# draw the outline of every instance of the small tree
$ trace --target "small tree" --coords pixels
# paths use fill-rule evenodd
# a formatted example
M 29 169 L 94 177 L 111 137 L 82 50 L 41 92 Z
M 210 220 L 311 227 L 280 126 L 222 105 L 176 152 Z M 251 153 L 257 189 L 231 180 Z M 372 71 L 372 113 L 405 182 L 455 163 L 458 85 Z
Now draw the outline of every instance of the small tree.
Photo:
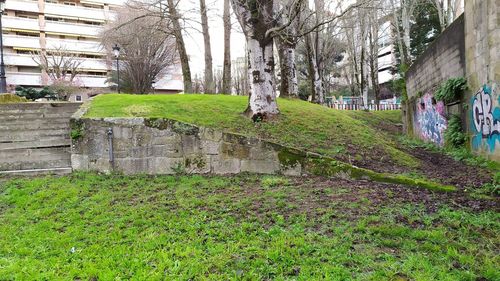
M 163 20 L 153 16 L 148 16 L 145 11 L 131 7 L 127 7 L 118 11 L 116 21 L 106 27 L 101 36 L 103 44 L 109 51 L 114 44 L 118 44 L 122 50 L 120 60 L 120 85 L 130 85 L 132 92 L 138 94 L 145 94 L 151 92 L 153 81 L 158 81 L 161 76 L 167 73 L 169 66 L 173 65 L 177 62 L 178 58 L 176 51 L 176 43 L 175 39 L 171 34 L 167 32 L 169 23 Z
M 81 89 L 76 82 L 77 76 L 81 71 L 81 65 L 84 61 L 79 55 L 69 51 L 63 46 L 59 46 L 47 50 L 43 49 L 32 53 L 32 58 L 42 71 L 48 74 L 50 81 L 50 85 L 48 89 L 55 93 L 58 99 L 63 100 L 67 100 L 71 94 Z

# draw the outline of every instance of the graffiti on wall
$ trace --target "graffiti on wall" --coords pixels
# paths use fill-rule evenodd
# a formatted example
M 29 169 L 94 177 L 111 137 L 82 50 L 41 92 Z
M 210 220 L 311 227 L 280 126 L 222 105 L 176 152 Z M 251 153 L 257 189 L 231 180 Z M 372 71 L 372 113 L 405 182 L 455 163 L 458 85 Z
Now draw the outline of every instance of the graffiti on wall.
M 484 85 L 473 97 L 471 102 L 472 104 L 472 126 L 473 132 L 472 145 L 475 150 L 485 148 L 490 151 L 494 151 L 497 144 L 500 148 L 500 97 L 496 92 L 496 83 L 492 86 Z
M 441 101 L 437 102 L 432 95 L 428 93 L 421 98 L 417 100 L 414 122 L 414 131 L 421 139 L 435 143 L 441 146 L 444 145 L 444 132 L 447 127 L 447 120 L 445 117 L 445 104 Z

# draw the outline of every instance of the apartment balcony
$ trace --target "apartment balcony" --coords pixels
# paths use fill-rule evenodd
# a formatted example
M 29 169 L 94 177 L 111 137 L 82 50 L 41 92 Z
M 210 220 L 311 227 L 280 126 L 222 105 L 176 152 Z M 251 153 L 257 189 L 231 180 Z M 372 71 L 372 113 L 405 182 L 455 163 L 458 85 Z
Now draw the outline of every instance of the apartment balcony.
M 45 15 L 50 16 L 55 16 L 74 17 L 75 19 L 100 21 L 105 22 L 106 18 L 105 10 L 103 9 L 90 8 L 79 6 L 73 6 L 58 4 L 45 3 Z
M 17 85 L 34 86 L 38 86 L 42 85 L 41 73 L 24 73 L 14 72 L 16 73 L 7 72 L 6 75 L 6 80 L 8 85 Z
M 24 66 L 37 67 L 38 65 L 33 59 L 32 55 L 26 54 L 5 54 L 4 56 L 5 64 L 8 66 Z M 80 68 L 89 71 L 101 71 L 99 72 L 107 71 L 107 67 L 105 59 L 99 59 L 77 58 L 81 61 Z
M 96 37 L 101 29 L 102 27 L 83 24 L 79 24 L 64 22 L 45 21 L 45 29 L 46 33 L 51 34 L 49 33 L 60 35 L 76 35 L 90 37 Z
M 6 1 L 5 6 L 6 4 L 5 8 L 8 10 L 14 10 L 39 13 L 38 12 L 39 10 L 38 6 L 38 2 L 33 1 L 13 0 L 8 0 L 10 1 Z
M 46 38 L 46 49 L 50 49 L 62 47 L 67 50 L 76 52 L 93 54 L 91 53 L 102 53 L 103 49 L 99 42 L 84 41 L 74 40 L 60 39 L 54 38 Z
M 35 37 L 21 36 L 16 35 L 4 34 L 3 37 L 3 42 L 4 46 L 7 46 L 16 48 L 35 49 L 40 49 L 40 42 L 39 37 Z
M 31 86 L 35 87 L 38 86 L 42 86 L 42 79 L 40 73 L 34 73 L 12 72 L 7 72 L 6 75 L 7 80 L 7 84 L 12 85 L 20 85 Z M 75 79 L 75 83 L 83 87 L 102 88 L 109 86 L 105 83 L 107 77 L 103 76 L 78 75 Z
M 83 87 L 98 88 L 104 88 L 109 86 L 106 82 L 107 78 L 106 76 L 99 76 L 83 75 L 79 75 L 74 79 L 76 79 L 76 83 Z
M 30 30 L 34 31 L 38 31 L 40 30 L 39 23 L 38 19 L 33 19 L 23 18 L 8 16 L 4 16 L 3 15 L 2 20 L 3 29 L 8 29 L 18 31 Z M 6 2 L 9 3 L 11 2 Z

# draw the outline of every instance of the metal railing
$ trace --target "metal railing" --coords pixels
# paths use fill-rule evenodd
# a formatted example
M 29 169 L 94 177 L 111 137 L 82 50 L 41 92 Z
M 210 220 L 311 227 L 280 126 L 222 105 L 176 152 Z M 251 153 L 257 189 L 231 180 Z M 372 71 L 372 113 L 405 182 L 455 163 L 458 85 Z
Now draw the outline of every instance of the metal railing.
M 401 109 L 401 104 L 370 104 L 366 105 L 356 104 L 346 104 L 335 103 L 331 104 L 328 104 L 328 107 L 338 110 L 363 110 L 376 111 L 393 110 L 397 110 Z

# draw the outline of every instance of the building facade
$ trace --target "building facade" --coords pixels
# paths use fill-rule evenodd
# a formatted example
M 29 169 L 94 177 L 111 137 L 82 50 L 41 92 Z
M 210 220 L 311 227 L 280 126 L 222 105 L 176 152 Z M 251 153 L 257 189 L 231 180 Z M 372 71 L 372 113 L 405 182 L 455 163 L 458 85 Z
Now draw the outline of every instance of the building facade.
M 76 80 L 78 85 L 85 88 L 105 89 L 110 86 L 107 82 L 108 75 L 116 66 L 114 61 L 108 56 L 108 52 L 102 47 L 98 36 L 105 23 L 114 20 L 115 12 L 126 0 L 7 0 L 2 19 L 2 29 L 4 42 L 4 57 L 6 68 L 7 85 L 16 86 L 40 87 L 51 83 L 48 75 L 42 71 L 33 58 L 35 53 L 41 50 L 48 51 L 52 49 L 62 48 L 66 52 L 77 55 L 79 60 L 82 60 Z M 183 90 L 182 77 L 179 66 L 172 66 L 167 75 L 158 80 L 154 86 L 156 92 L 179 92 Z

